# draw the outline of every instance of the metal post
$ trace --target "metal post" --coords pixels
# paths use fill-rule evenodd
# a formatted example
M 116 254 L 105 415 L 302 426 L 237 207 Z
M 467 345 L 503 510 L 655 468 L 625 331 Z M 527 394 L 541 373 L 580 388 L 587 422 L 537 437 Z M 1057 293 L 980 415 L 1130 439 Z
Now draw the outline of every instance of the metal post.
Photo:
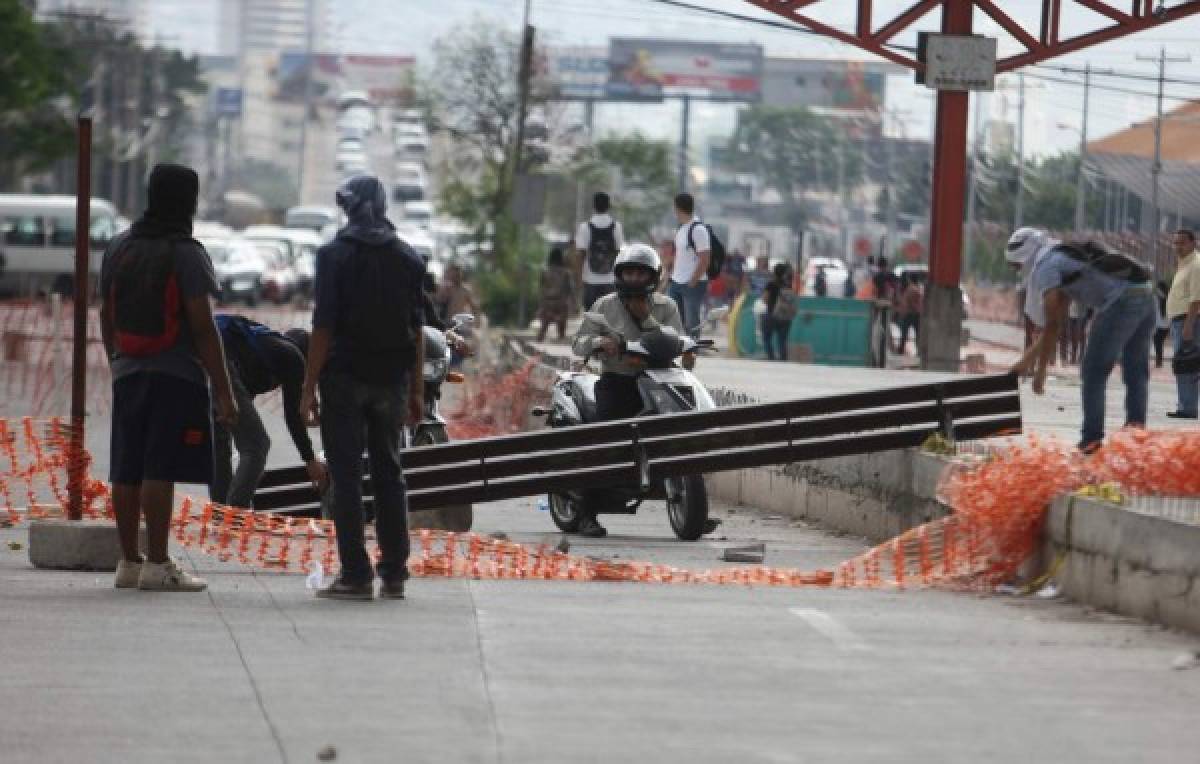
M 1083 110 L 1080 139 L 1079 164 L 1077 175 L 1077 181 L 1075 213 L 1075 231 L 1078 236 L 1085 229 L 1085 217 L 1086 195 L 1085 166 L 1087 158 L 1087 146 L 1089 107 L 1091 66 L 1087 63 L 1084 70 L 1083 93 Z
M 681 97 L 682 108 L 681 121 L 681 131 L 679 161 L 679 192 L 687 192 L 688 184 L 689 125 L 690 121 L 690 104 L 691 100 L 689 95 L 685 94 Z
M 923 328 L 929 327 L 918 336 L 923 369 L 957 371 L 959 367 L 962 313 L 960 281 L 965 191 L 969 104 L 969 94 L 964 91 L 937 91 L 937 118 L 935 130 L 930 242 L 930 282 L 924 305 Z M 941 30 L 948 34 L 970 34 L 972 30 L 972 0 L 945 0 Z
M 963 269 L 970 275 L 972 271 L 974 243 L 974 230 L 976 218 L 980 153 L 983 123 L 982 119 L 983 105 L 981 101 L 976 103 L 975 108 L 974 124 L 972 132 L 972 146 L 967 205 L 966 226 L 963 253 Z
M 67 516 L 69 520 L 82 520 L 83 493 L 85 461 L 83 457 L 85 441 L 86 391 L 86 361 L 88 320 L 90 223 L 92 119 L 81 115 L 77 121 L 78 129 L 75 240 L 75 262 L 73 316 L 70 449 L 68 468 L 68 499 Z
M 1023 72 L 1018 74 L 1018 85 L 1019 89 L 1017 139 L 1016 195 L 1014 228 L 1019 228 L 1023 225 L 1024 199 L 1024 141 L 1025 119 L 1025 78 Z
M 299 155 L 296 178 L 297 199 L 302 203 L 307 200 L 304 189 L 308 132 L 308 125 L 313 93 L 313 68 L 315 64 L 314 47 L 314 6 L 315 0 L 305 0 L 306 57 L 304 89 L 299 141 Z

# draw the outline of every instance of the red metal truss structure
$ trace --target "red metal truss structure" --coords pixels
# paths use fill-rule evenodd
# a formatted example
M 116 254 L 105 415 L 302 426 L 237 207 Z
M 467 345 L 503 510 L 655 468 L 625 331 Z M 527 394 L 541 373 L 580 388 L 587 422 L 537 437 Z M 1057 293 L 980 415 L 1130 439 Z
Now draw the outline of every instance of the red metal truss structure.
M 872 0 L 744 0 L 814 32 L 854 46 L 916 71 L 921 67 L 909 50 L 893 44 L 894 38 L 940 8 L 942 34 L 971 34 L 976 9 L 1002 27 L 1025 51 L 999 59 L 997 71 L 1004 72 L 1046 60 L 1200 13 L 1200 0 L 1166 3 L 1161 0 L 1125 0 L 1119 3 L 1102 0 L 1042 0 L 1039 28 L 1030 30 L 1002 8 L 1002 0 L 917 0 L 893 18 L 881 18 L 874 14 Z M 957 290 L 961 276 L 962 222 L 965 208 L 968 92 L 939 91 L 937 97 L 937 122 L 935 132 L 931 216 L 930 271 L 932 286 Z M 1062 26 L 1063 9 L 1073 3 L 1113 22 L 1085 33 L 1072 34 Z M 813 17 L 822 2 L 825 7 L 856 8 L 854 31 L 847 31 Z M 945 359 L 924 360 L 927 367 L 957 369 L 958 330 L 956 325 L 945 343 Z M 957 292 L 944 296 L 946 306 L 957 305 Z

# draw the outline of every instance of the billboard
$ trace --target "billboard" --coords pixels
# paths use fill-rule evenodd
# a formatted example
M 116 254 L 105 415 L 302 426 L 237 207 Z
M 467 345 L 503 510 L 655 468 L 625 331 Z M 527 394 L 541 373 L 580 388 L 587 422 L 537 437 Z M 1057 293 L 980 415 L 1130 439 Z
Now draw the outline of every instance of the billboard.
M 601 47 L 567 47 L 548 49 L 541 53 L 538 63 L 538 74 L 543 77 L 548 86 L 551 97 L 565 100 L 606 99 L 609 74 L 609 62 L 608 49 Z
M 614 100 L 657 100 L 665 96 L 689 95 L 712 100 L 743 101 L 759 101 L 761 92 L 763 63 L 762 47 L 754 44 L 723 44 L 654 39 L 614 38 L 610 40 L 607 97 Z
M 350 90 L 366 91 L 374 103 L 403 100 L 411 96 L 411 85 L 416 60 L 412 57 L 317 53 L 310 56 L 304 52 L 284 52 L 280 54 L 276 74 L 278 100 L 299 102 L 304 99 L 305 73 L 311 62 L 314 96 L 319 99 L 334 98 L 342 92 Z
M 765 61 L 762 94 L 762 103 L 772 106 L 806 106 L 810 108 L 828 108 L 852 111 L 876 112 L 885 106 L 887 75 L 905 73 L 900 67 L 874 62 L 814 59 L 769 58 Z

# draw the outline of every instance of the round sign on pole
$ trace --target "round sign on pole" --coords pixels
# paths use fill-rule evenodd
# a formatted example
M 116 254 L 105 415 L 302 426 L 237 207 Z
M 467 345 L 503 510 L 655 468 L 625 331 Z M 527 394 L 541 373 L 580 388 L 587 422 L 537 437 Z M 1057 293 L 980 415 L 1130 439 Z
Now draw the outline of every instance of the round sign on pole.
M 872 242 L 866 237 L 859 236 L 855 239 L 854 246 L 854 250 L 857 257 L 864 258 L 870 256 L 872 253 Z
M 910 262 L 914 262 L 919 260 L 923 253 L 923 246 L 916 240 L 910 239 L 903 244 L 902 253 L 905 259 Z

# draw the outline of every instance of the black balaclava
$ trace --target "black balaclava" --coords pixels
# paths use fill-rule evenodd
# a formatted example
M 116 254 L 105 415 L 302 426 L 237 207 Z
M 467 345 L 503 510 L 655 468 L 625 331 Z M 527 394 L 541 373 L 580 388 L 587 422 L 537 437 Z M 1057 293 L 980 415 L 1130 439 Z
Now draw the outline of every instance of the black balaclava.
M 151 172 L 147 184 L 147 207 L 143 215 L 134 225 L 135 234 L 158 236 L 176 233 L 190 235 L 192 228 L 192 219 L 197 210 L 199 181 L 196 172 L 188 167 L 175 164 L 156 164 Z
M 387 194 L 382 184 L 376 177 L 369 175 L 357 175 L 347 180 L 337 189 L 336 200 L 347 216 L 348 222 L 341 234 L 373 244 L 379 244 L 391 239 L 394 235 L 394 227 L 386 217 L 387 203 Z

